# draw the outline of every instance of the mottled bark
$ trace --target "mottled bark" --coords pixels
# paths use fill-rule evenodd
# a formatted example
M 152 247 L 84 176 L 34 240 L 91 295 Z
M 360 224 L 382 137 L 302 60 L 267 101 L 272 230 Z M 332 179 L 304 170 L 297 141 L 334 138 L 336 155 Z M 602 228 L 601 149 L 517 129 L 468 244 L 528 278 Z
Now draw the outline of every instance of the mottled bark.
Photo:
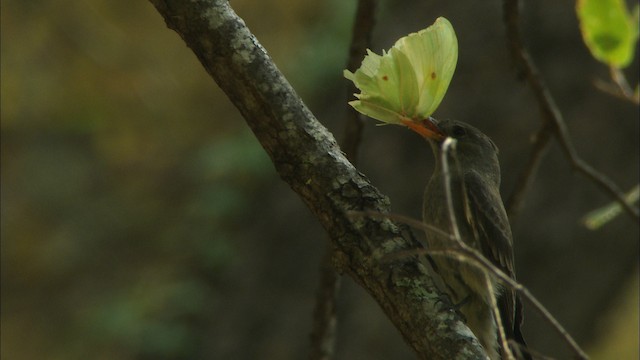
M 387 219 L 356 218 L 347 215 L 350 210 L 389 212 L 389 201 L 344 156 L 331 133 L 317 121 L 273 63 L 263 48 L 226 1 L 151 0 L 170 28 L 176 31 L 197 56 L 205 68 L 238 109 L 270 157 L 278 173 L 303 200 L 314 213 L 330 236 L 335 251 L 334 264 L 342 271 L 351 276 L 375 298 L 390 319 L 421 358 L 438 359 L 479 359 L 486 358 L 476 339 L 452 309 L 447 299 L 442 297 L 417 256 L 394 257 L 383 259 L 386 255 L 418 248 L 420 244 L 406 228 Z

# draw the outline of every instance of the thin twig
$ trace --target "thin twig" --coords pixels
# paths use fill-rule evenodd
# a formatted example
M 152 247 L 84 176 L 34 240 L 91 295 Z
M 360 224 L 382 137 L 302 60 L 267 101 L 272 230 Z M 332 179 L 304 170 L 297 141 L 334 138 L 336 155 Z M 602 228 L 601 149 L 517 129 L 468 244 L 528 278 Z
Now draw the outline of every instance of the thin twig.
M 589 359 L 586 354 L 575 341 L 572 337 L 546 308 L 542 303 L 530 293 L 528 289 L 510 277 L 494 265 L 476 250 L 465 245 L 463 248 L 448 249 L 456 253 L 464 258 L 471 264 L 479 268 L 489 272 L 501 280 L 509 287 L 520 294 L 525 299 L 551 324 L 553 328 L 570 347 L 575 352 L 577 359 Z M 421 252 L 431 255 L 437 255 L 439 251 L 433 251 L 426 249 L 416 251 Z M 443 255 L 450 256 L 446 252 L 442 252 Z
M 433 232 L 450 240 L 456 245 L 446 249 L 418 249 L 395 253 L 386 257 L 389 261 L 398 258 L 413 256 L 417 254 L 440 255 L 465 259 L 471 264 L 488 272 L 503 282 L 507 286 L 521 295 L 527 302 L 533 306 L 561 337 L 575 353 L 578 359 L 589 359 L 586 354 L 564 328 L 546 308 L 527 288 L 510 277 L 492 263 L 476 250 L 468 246 L 463 242 L 459 241 L 452 235 L 431 225 L 422 222 L 402 215 L 367 211 L 349 211 L 346 216 L 353 217 L 368 217 L 380 219 L 387 219 L 402 223 L 419 230 Z
M 383 213 L 372 211 L 348 211 L 346 215 L 351 218 L 355 218 L 368 217 L 374 219 L 378 219 L 382 220 L 386 219 L 407 225 L 412 228 L 430 232 L 449 239 L 454 240 L 451 234 L 439 228 L 404 215 L 389 213 Z
M 612 96 L 617 97 L 621 99 L 627 99 L 622 91 L 621 93 L 619 86 L 609 81 L 604 80 L 600 78 L 594 78 L 593 83 L 594 87 L 599 90 Z
M 553 134 L 552 127 L 550 122 L 545 122 L 534 137 L 532 148 L 528 159 L 524 169 L 520 174 L 516 182 L 515 188 L 505 203 L 505 207 L 511 223 L 513 225 L 517 216 L 521 210 L 525 195 L 533 181 L 536 173 L 552 134 Z
M 321 262 L 320 272 L 320 276 L 313 315 L 313 321 L 311 335 L 311 349 L 309 358 L 313 360 L 328 360 L 332 358 L 335 352 L 335 343 L 337 323 L 337 298 L 341 282 L 341 277 L 332 265 L 331 260 L 332 251 L 329 245 Z
M 599 90 L 610 95 L 637 105 L 640 105 L 640 94 L 633 92 L 627 92 L 623 90 L 621 85 L 615 82 L 611 82 L 596 78 L 593 82 L 594 87 Z
M 623 193 L 618 186 L 603 174 L 597 171 L 579 157 L 572 143 L 565 123 L 555 102 L 526 49 L 520 36 L 519 23 L 519 7 L 518 0 L 504 0 L 504 19 L 507 29 L 507 38 L 510 52 L 520 76 L 526 79 L 533 91 L 542 112 L 545 122 L 542 126 L 550 126 L 545 123 L 551 123 L 553 131 L 570 163 L 575 170 L 584 175 L 621 204 L 627 213 L 637 222 L 640 218 L 640 210 L 626 201 Z M 545 146 L 535 146 L 542 151 Z M 531 175 L 535 171 L 529 171 Z
M 321 261 L 319 287 L 317 291 L 314 312 L 311 336 L 311 343 L 310 360 L 327 360 L 332 359 L 335 351 L 335 341 L 337 328 L 336 303 L 341 284 L 341 276 L 333 266 L 331 261 L 333 251 L 330 245 L 326 248 L 324 257 Z M 347 68 L 351 71 L 355 71 L 371 42 L 371 35 L 375 21 L 375 10 L 377 0 L 359 0 L 356 12 L 347 64 Z M 359 113 L 348 108 L 345 124 L 344 135 L 341 147 L 352 164 L 356 165 L 358 149 L 362 135 L 363 123 Z M 348 89 L 348 99 L 354 91 L 352 82 L 346 82 Z
M 494 286 L 489 276 L 487 271 L 483 271 L 484 276 L 487 289 L 490 295 L 491 307 L 498 334 L 504 354 L 508 360 L 513 360 L 514 356 L 508 344 L 508 339 L 507 339 L 499 309 L 498 310 L 497 302 L 495 294 L 496 294 Z
M 462 241 L 457 222 L 457 217 L 455 216 L 452 196 L 450 196 L 451 192 L 451 176 L 447 157 L 450 150 L 452 149 L 455 151 L 456 140 L 450 137 L 448 137 L 443 141 L 441 154 L 442 172 L 444 180 L 444 184 L 447 204 L 448 215 L 450 222 L 451 230 L 454 240 L 460 243 L 460 247 L 464 245 Z
M 617 86 L 623 98 L 637 105 L 640 104 L 640 96 L 631 89 L 626 78 L 624 74 L 620 69 L 611 66 L 610 70 L 610 74 L 613 81 Z
M 353 73 L 358 69 L 367 49 L 371 47 L 371 40 L 373 29 L 375 25 L 375 11 L 377 7 L 377 0 L 359 0 L 356 12 L 352 38 L 349 50 L 349 55 L 347 63 L 347 69 Z M 351 162 L 355 164 L 362 133 L 364 121 L 361 114 L 348 106 L 347 114 L 347 119 L 344 130 L 344 136 L 341 147 Z M 345 103 L 353 99 L 353 95 L 357 90 L 355 86 L 352 82 L 348 81 Z

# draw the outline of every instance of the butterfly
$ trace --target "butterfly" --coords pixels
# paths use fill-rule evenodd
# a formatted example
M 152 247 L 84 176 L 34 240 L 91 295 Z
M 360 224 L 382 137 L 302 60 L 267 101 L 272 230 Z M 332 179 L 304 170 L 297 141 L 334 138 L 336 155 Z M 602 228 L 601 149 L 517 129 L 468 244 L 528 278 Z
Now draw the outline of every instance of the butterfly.
M 358 99 L 348 103 L 359 112 L 384 123 L 402 125 L 427 119 L 439 106 L 447 90 L 454 73 L 458 55 L 457 37 L 451 24 L 445 17 L 439 17 L 431 26 L 416 33 L 412 33 L 399 39 L 388 52 L 383 50 L 382 56 L 367 49 L 367 53 L 360 67 L 353 73 L 344 69 L 344 76 L 353 82 L 360 92 L 354 96 Z

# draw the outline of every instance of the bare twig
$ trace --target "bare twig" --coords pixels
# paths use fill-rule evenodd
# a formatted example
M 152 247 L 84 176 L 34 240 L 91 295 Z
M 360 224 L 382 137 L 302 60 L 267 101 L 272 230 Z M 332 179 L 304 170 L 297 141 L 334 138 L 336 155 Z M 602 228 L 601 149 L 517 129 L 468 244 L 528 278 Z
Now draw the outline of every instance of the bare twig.
M 545 120 L 543 127 L 550 126 L 554 133 L 573 168 L 584 175 L 621 204 L 626 212 L 636 221 L 640 219 L 640 213 L 638 208 L 629 203 L 624 199 L 624 195 L 617 185 L 601 173 L 597 171 L 579 157 L 571 141 L 566 125 L 558 108 L 546 85 L 538 72 L 521 39 L 519 27 L 519 11 L 518 0 L 504 0 L 504 19 L 507 29 L 507 38 L 510 52 L 520 75 L 527 80 L 533 91 Z M 541 153 L 545 146 L 541 145 L 533 145 Z M 527 181 L 523 181 L 522 189 L 526 188 Z M 527 170 L 526 172 L 532 175 L 535 171 Z M 522 193 L 517 197 L 522 199 Z M 516 194 L 523 191 L 516 190 Z M 542 136 L 537 141 L 542 141 Z
M 605 93 L 623 100 L 628 101 L 637 105 L 640 105 L 640 98 L 639 94 L 635 93 L 628 94 L 621 90 L 619 85 L 615 83 L 596 78 L 593 81 L 595 88 Z
M 516 186 L 507 200 L 505 204 L 505 208 L 510 220 L 511 224 L 513 224 L 522 207 L 525 195 L 533 181 L 536 172 L 544 154 L 547 145 L 553 133 L 551 123 L 546 121 L 534 137 L 533 145 L 528 159 L 524 169 L 520 174 L 516 182 Z
M 419 249 L 395 253 L 391 254 L 386 257 L 389 260 L 414 256 L 417 254 L 438 255 L 446 256 L 463 259 L 469 263 L 488 272 L 503 282 L 507 286 L 520 294 L 535 310 L 539 312 L 542 316 L 575 353 L 578 359 L 588 359 L 588 357 L 571 336 L 557 320 L 535 296 L 524 286 L 511 278 L 487 259 L 479 252 L 456 239 L 453 235 L 433 226 L 411 218 L 402 215 L 367 211 L 350 211 L 347 216 L 354 217 L 368 217 L 380 219 L 388 219 L 407 224 L 410 227 L 424 231 L 433 232 L 452 241 L 453 246 L 446 249 Z
M 620 89 L 618 85 L 609 81 L 604 80 L 600 78 L 593 78 L 593 84 L 595 88 L 603 92 L 618 98 L 628 100 L 624 94 Z
M 461 256 L 469 260 L 471 264 L 491 273 L 502 281 L 508 286 L 520 294 L 550 323 L 552 327 L 558 334 L 570 347 L 575 352 L 577 359 L 589 359 L 586 354 L 575 341 L 571 335 L 567 332 L 557 320 L 536 297 L 531 294 L 527 288 L 514 280 L 494 265 L 476 250 L 465 245 L 463 248 L 453 249 L 450 250 L 456 252 Z M 425 253 L 433 255 L 438 253 L 428 250 L 424 250 Z M 447 255 L 445 251 L 444 255 Z
M 619 69 L 614 67 L 609 67 L 610 73 L 611 81 L 606 81 L 599 78 L 594 79 L 593 82 L 594 86 L 599 90 L 608 94 L 635 104 L 640 106 L 640 94 L 636 93 L 630 86 L 623 72 Z
M 457 217 L 455 217 L 453 200 L 451 194 L 451 175 L 447 157 L 451 148 L 455 151 L 456 140 L 450 137 L 447 137 L 442 144 L 441 158 L 442 168 L 442 174 L 444 179 L 444 183 L 447 205 L 448 215 L 450 222 L 451 229 L 450 230 L 453 235 L 453 239 L 457 242 L 459 246 L 465 246 L 462 241 L 457 222 Z
M 610 74 L 613 81 L 617 86 L 623 98 L 637 105 L 640 104 L 640 96 L 632 90 L 632 89 L 629 85 L 627 80 L 623 72 L 619 69 L 614 67 L 610 67 Z
M 366 49 L 371 48 L 371 38 L 375 22 L 375 13 L 377 6 L 377 0 L 359 0 L 352 32 L 352 37 L 347 64 L 347 69 L 352 72 L 356 71 L 366 53 Z M 357 157 L 358 148 L 361 138 L 363 126 L 363 122 L 362 115 L 348 106 L 347 119 L 344 130 L 344 137 L 341 146 L 350 161 L 355 164 Z M 353 95 L 357 90 L 353 82 L 348 81 L 347 90 L 347 102 L 353 99 Z
M 490 295 L 491 304 L 491 310 L 493 314 L 497 330 L 498 335 L 501 345 L 504 354 L 508 360 L 513 360 L 514 356 L 508 344 L 508 340 L 505 332 L 497 302 L 495 294 L 496 294 L 495 288 L 487 271 L 483 269 L 483 272 L 487 289 Z
M 332 251 L 330 245 L 328 245 L 321 263 L 320 272 L 320 277 L 313 316 L 313 320 L 311 336 L 311 349 L 309 358 L 313 360 L 327 360 L 333 358 L 335 350 L 335 340 L 337 324 L 337 320 L 336 311 L 337 307 L 336 302 L 341 282 L 341 277 L 334 268 L 331 261 Z
M 359 218 L 366 217 L 374 219 L 381 219 L 379 220 L 388 219 L 405 224 L 412 228 L 430 232 L 445 238 L 449 238 L 455 242 L 455 238 L 449 233 L 437 227 L 412 218 L 404 215 L 389 213 L 384 213 L 372 211 L 348 211 L 347 216 L 351 218 Z M 389 256 L 394 256 L 398 254 L 394 254 Z M 407 254 L 403 254 L 402 256 L 407 256 Z
M 331 263 L 333 250 L 330 244 L 325 251 L 325 255 L 321 261 L 319 288 L 317 292 L 312 326 L 310 360 L 327 360 L 332 358 L 335 350 L 335 340 L 337 325 L 336 310 L 337 306 L 336 302 L 341 283 L 341 277 Z M 371 42 L 371 34 L 373 30 L 376 5 L 377 0 L 359 0 L 353 27 L 351 44 L 346 68 L 354 72 Z M 352 164 L 356 165 L 358 149 L 362 135 L 363 123 L 360 114 L 349 107 L 345 123 L 344 136 L 341 147 Z M 354 86 L 350 81 L 348 87 L 346 104 L 355 91 Z

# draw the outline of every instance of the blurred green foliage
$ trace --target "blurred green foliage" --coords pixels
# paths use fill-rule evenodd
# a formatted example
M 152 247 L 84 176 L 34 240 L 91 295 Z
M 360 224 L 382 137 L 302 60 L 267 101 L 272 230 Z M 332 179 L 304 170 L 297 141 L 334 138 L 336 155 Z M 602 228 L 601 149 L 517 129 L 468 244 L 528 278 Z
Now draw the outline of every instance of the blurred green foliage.
M 638 328 L 640 293 L 640 279 L 638 276 L 638 269 L 635 269 L 635 275 L 627 281 L 623 294 L 615 300 L 614 304 L 611 308 L 595 326 L 596 330 L 599 334 L 598 339 L 591 347 L 588 352 L 592 360 L 627 359 L 639 359 L 640 351 L 638 344 Z
M 229 263 L 238 257 L 235 230 L 250 225 L 252 220 L 244 217 L 265 180 L 275 177 L 271 163 L 238 114 L 178 36 L 168 28 L 149 2 L 73 1 L 4 1 L 2 10 L 2 358 L 20 359 L 119 358 L 201 358 L 206 330 L 215 320 L 220 298 L 219 280 Z M 234 7 L 256 32 L 284 71 L 294 72 L 303 91 L 327 74 L 327 62 L 344 62 L 344 50 L 331 46 L 330 39 L 338 30 L 329 30 L 323 47 L 304 47 L 305 30 L 314 31 L 320 4 L 277 0 L 260 2 L 234 1 Z M 332 56 L 317 56 L 313 53 L 330 49 Z M 334 18 L 341 22 L 350 15 Z
M 303 357 L 307 350 L 317 265 L 326 244 L 325 234 L 303 204 L 277 176 L 269 160 L 233 107 L 178 36 L 148 2 L 13 0 L 1 2 L 1 155 L 1 357 L 9 359 L 152 359 L 173 358 L 274 359 Z M 519 276 L 582 342 L 616 293 L 617 283 L 630 273 L 624 264 L 637 264 L 637 228 L 620 219 L 596 232 L 583 232 L 570 225 L 586 211 L 609 200 L 586 181 L 575 181 L 558 149 L 551 149 L 517 229 Z M 540 125 L 535 103 L 515 80 L 507 60 L 500 4 L 488 2 L 431 2 L 397 1 L 381 3 L 372 51 L 390 47 L 397 38 L 432 23 L 436 16 L 448 16 L 459 33 L 461 55 L 457 72 L 442 108 L 443 115 L 472 120 L 490 133 L 500 145 L 504 188 L 508 192 L 529 149 L 525 139 Z M 623 184 L 637 183 L 637 142 L 636 111 L 630 111 L 592 88 L 588 78 L 599 69 L 580 41 L 573 3 L 548 2 L 528 2 L 524 13 L 533 54 L 568 120 L 580 154 Z M 233 6 L 315 114 L 339 137 L 346 104 L 342 74 L 347 57 L 355 1 L 231 0 Z M 431 157 L 428 147 L 406 132 L 367 125 L 359 167 L 393 201 L 394 211 L 409 215 L 420 210 L 420 197 Z M 415 357 L 369 295 L 347 280 L 341 297 L 338 348 L 341 358 L 411 358 Z M 536 316 L 527 317 L 528 338 L 548 349 L 548 327 L 536 325 Z
M 619 68 L 626 68 L 634 58 L 639 32 L 638 24 L 640 12 L 640 6 L 636 3 L 632 11 L 629 11 L 624 0 L 578 0 L 576 8 L 584 41 L 594 57 L 600 61 L 612 67 Z

